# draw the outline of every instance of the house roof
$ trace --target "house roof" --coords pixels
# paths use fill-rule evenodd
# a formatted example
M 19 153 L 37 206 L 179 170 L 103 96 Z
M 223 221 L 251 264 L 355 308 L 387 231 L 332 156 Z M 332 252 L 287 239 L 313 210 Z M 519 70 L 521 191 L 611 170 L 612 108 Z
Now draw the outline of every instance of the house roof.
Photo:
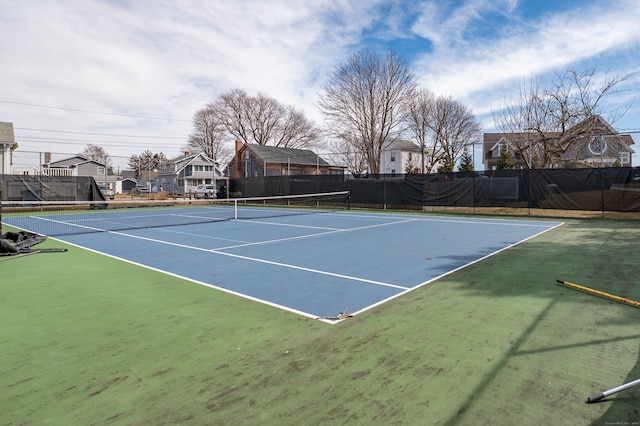
M 217 164 L 214 164 L 214 160 L 208 157 L 203 151 L 195 153 L 190 153 L 173 158 L 163 162 L 162 164 L 170 164 L 179 165 L 179 167 L 176 167 L 175 171 L 162 173 L 158 175 L 174 175 L 180 173 L 184 168 L 190 164 L 199 157 L 203 157 L 205 161 L 209 162 L 214 165 L 215 171 L 217 175 L 222 176 Z
M 105 165 L 98 161 L 90 159 L 80 155 L 75 156 L 53 162 L 49 163 L 47 167 L 53 168 L 60 167 L 58 168 L 71 167 L 76 167 L 82 164 L 89 163 L 94 163 L 98 165 Z
M 0 122 L 0 144 L 14 144 L 15 142 L 14 132 L 13 127 L 13 123 L 5 122 Z
M 186 153 L 183 155 L 166 160 L 163 164 L 169 163 L 173 163 L 174 164 L 182 162 L 191 160 L 201 155 L 208 159 L 208 157 L 202 152 L 199 152 L 195 153 Z
M 387 139 L 384 144 L 384 149 L 387 150 L 391 149 L 403 151 L 408 152 L 421 152 L 420 146 L 412 141 L 401 139 Z
M 566 134 L 572 135 L 581 134 L 601 134 L 606 137 L 608 136 L 620 138 L 628 145 L 633 145 L 634 141 L 630 135 L 618 133 L 610 124 L 599 115 L 595 115 L 573 126 Z M 536 139 L 536 133 L 532 132 L 516 132 L 514 133 L 483 133 L 483 139 L 484 143 L 492 143 L 492 147 L 504 137 L 505 142 L 514 141 L 525 141 L 531 138 Z M 548 132 L 544 135 L 549 138 L 558 137 L 564 135 L 559 132 Z
M 245 147 L 253 152 L 260 159 L 269 163 L 288 163 L 302 165 L 313 165 L 330 166 L 330 164 L 323 159 L 317 154 L 311 150 L 303 149 L 285 148 L 252 144 L 245 144 Z

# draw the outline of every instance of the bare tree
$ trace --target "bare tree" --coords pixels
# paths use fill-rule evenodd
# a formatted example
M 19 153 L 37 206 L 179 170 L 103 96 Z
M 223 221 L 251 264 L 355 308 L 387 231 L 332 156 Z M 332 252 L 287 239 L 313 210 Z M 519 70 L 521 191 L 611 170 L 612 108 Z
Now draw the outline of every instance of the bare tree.
M 359 176 L 367 171 L 367 162 L 361 150 L 357 149 L 352 145 L 348 144 L 344 144 L 341 140 L 335 139 L 331 139 L 328 143 L 328 147 L 330 151 L 327 155 L 332 160 L 334 164 L 345 166 L 349 172 L 355 176 Z
M 79 154 L 86 158 L 97 161 L 103 164 L 108 168 L 111 167 L 111 160 L 105 150 L 101 146 L 89 144 L 83 149 L 83 151 Z
M 208 105 L 194 113 L 193 120 L 193 132 L 189 135 L 188 150 L 202 151 L 210 158 L 217 162 L 228 160 L 232 153 L 230 148 L 224 143 L 227 136 L 226 129 L 220 117 L 216 112 L 216 107 L 213 103 Z
M 276 142 L 275 146 L 294 148 L 302 148 L 311 146 L 319 141 L 320 135 L 320 131 L 313 122 L 307 119 L 302 112 L 296 109 L 292 106 L 287 107 L 279 125 L 279 138 Z
M 437 98 L 433 106 L 432 115 L 429 126 L 433 134 L 435 150 L 433 154 L 433 158 L 434 164 L 443 164 L 447 165 L 448 171 L 453 171 L 453 166 L 463 153 L 465 149 L 479 139 L 482 131 L 482 126 L 476 119 L 471 109 L 450 97 L 444 97 L 442 96 Z
M 542 88 L 543 80 L 539 78 L 520 85 L 518 95 L 511 98 L 505 98 L 503 108 L 493 113 L 495 126 L 501 133 L 510 134 L 511 138 L 508 142 L 529 168 L 546 168 L 559 166 L 570 157 L 576 160 L 585 149 L 600 124 L 595 118 L 603 114 L 607 114 L 607 122 L 612 124 L 624 115 L 630 105 L 622 105 L 604 113 L 602 109 L 602 102 L 605 97 L 615 93 L 619 84 L 629 79 L 631 75 L 605 75 L 599 85 L 596 81 L 595 68 L 582 73 L 572 70 L 557 74 L 547 90 Z
M 246 92 L 240 89 L 233 89 L 228 92 L 221 94 L 213 105 L 213 110 L 225 127 L 227 131 L 231 136 L 244 142 L 249 142 L 251 135 L 251 128 L 248 116 L 250 100 Z
M 405 101 L 406 113 L 405 117 L 406 123 L 406 131 L 410 137 L 417 142 L 421 149 L 421 172 L 424 173 L 431 171 L 434 165 L 433 160 L 436 149 L 435 142 L 435 138 L 433 138 L 430 125 L 431 123 L 435 100 L 433 93 L 427 89 L 419 88 L 414 95 Z M 426 153 L 430 154 L 425 158 Z
M 398 130 L 402 122 L 402 101 L 412 96 L 416 86 L 415 77 L 408 65 L 391 51 L 384 57 L 367 51 L 361 51 L 354 54 L 344 63 L 338 65 L 323 88 L 323 92 L 320 96 L 319 106 L 324 116 L 326 126 L 333 136 L 351 149 L 362 152 L 367 161 L 370 172 L 376 174 L 380 172 L 380 163 L 384 143 Z
M 239 89 L 234 89 L 221 95 L 210 107 L 229 136 L 247 143 L 275 146 L 286 148 L 304 148 L 312 145 L 319 139 L 319 131 L 312 121 L 308 120 L 303 113 L 290 106 L 283 105 L 273 98 L 261 93 L 255 96 L 250 96 L 245 92 Z

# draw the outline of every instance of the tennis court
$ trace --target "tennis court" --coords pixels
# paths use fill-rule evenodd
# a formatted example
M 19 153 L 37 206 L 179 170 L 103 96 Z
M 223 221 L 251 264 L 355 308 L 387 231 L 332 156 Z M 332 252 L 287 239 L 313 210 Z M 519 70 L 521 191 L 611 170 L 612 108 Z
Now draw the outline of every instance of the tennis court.
M 639 309 L 556 284 L 558 278 L 638 301 L 640 264 L 632 249 L 640 236 L 637 220 L 567 219 L 562 222 L 530 218 L 491 218 L 355 211 L 332 208 L 296 215 L 267 217 L 247 219 L 239 211 L 236 219 L 156 227 L 142 223 L 141 214 L 150 223 L 156 208 L 99 209 L 66 213 L 65 223 L 55 228 L 63 213 L 23 207 L 24 212 L 5 213 L 3 220 L 33 228 L 46 217 L 48 230 L 59 235 L 33 247 L 70 249 L 65 253 L 1 257 L 0 338 L 5 348 L 0 370 L 0 424 L 267 424 L 440 424 L 445 425 L 634 424 L 638 422 L 638 385 L 589 405 L 584 402 L 590 396 L 640 378 L 638 321 Z M 311 317 L 275 308 L 264 298 L 238 297 L 225 287 L 241 281 L 253 290 L 277 285 L 278 265 L 258 261 L 253 258 L 353 277 L 408 287 L 410 292 L 333 326 Z M 225 292 L 182 279 L 200 266 L 194 256 L 205 253 L 207 282 Z M 288 291 L 301 299 L 312 298 L 290 282 L 292 274 L 282 272 Z M 421 288 L 435 263 L 446 276 Z M 328 276 L 305 270 L 304 277 L 321 288 Z M 58 240 L 73 240 L 97 249 L 83 250 Z M 180 275 L 167 270 L 179 262 L 189 265 Z M 251 270 L 262 264 L 271 276 L 259 276 Z M 165 265 L 153 258 L 166 246 Z M 342 267 L 324 270 L 331 256 Z M 417 264 L 392 265 L 408 256 Z M 473 259 L 483 260 L 446 274 Z M 344 279 L 342 288 L 361 283 Z M 95 232 L 101 222 L 110 232 Z M 115 255 L 101 255 L 114 245 Z M 91 223 L 94 230 L 76 230 Z M 358 254 L 345 251 L 357 245 Z M 376 248 L 387 255 L 373 255 Z
M 143 208 L 119 205 L 90 211 L 69 209 L 69 203 L 54 211 L 22 205 L 20 213 L 4 215 L 3 222 L 18 228 L 54 237 L 67 243 L 302 315 L 331 322 L 362 312 L 561 225 L 555 221 L 425 216 L 409 214 L 366 213 L 336 207 L 334 198 L 331 203 L 305 199 L 306 206 L 293 206 L 289 197 L 285 206 L 253 202 L 248 206 L 245 199 L 231 203 L 194 203 L 171 205 L 165 202 Z

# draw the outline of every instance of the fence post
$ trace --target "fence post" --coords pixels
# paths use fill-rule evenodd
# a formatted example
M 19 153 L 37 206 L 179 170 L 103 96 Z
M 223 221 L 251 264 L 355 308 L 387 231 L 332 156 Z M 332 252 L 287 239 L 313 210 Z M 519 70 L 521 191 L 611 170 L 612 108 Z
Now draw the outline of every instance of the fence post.
M 605 200 L 604 195 L 605 191 L 604 184 L 604 168 L 601 163 L 600 171 L 601 189 L 601 214 L 604 219 L 605 216 Z
M 387 194 L 386 189 L 387 191 L 386 182 L 386 175 L 387 174 L 383 173 L 383 209 L 386 210 L 387 208 Z

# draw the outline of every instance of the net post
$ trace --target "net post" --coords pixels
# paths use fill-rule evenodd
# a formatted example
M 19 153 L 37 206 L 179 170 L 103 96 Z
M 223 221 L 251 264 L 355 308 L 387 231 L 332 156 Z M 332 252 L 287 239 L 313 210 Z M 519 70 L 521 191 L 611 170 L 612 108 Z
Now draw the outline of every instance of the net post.
M 238 200 L 236 199 L 234 199 L 234 220 L 237 220 L 238 218 Z

